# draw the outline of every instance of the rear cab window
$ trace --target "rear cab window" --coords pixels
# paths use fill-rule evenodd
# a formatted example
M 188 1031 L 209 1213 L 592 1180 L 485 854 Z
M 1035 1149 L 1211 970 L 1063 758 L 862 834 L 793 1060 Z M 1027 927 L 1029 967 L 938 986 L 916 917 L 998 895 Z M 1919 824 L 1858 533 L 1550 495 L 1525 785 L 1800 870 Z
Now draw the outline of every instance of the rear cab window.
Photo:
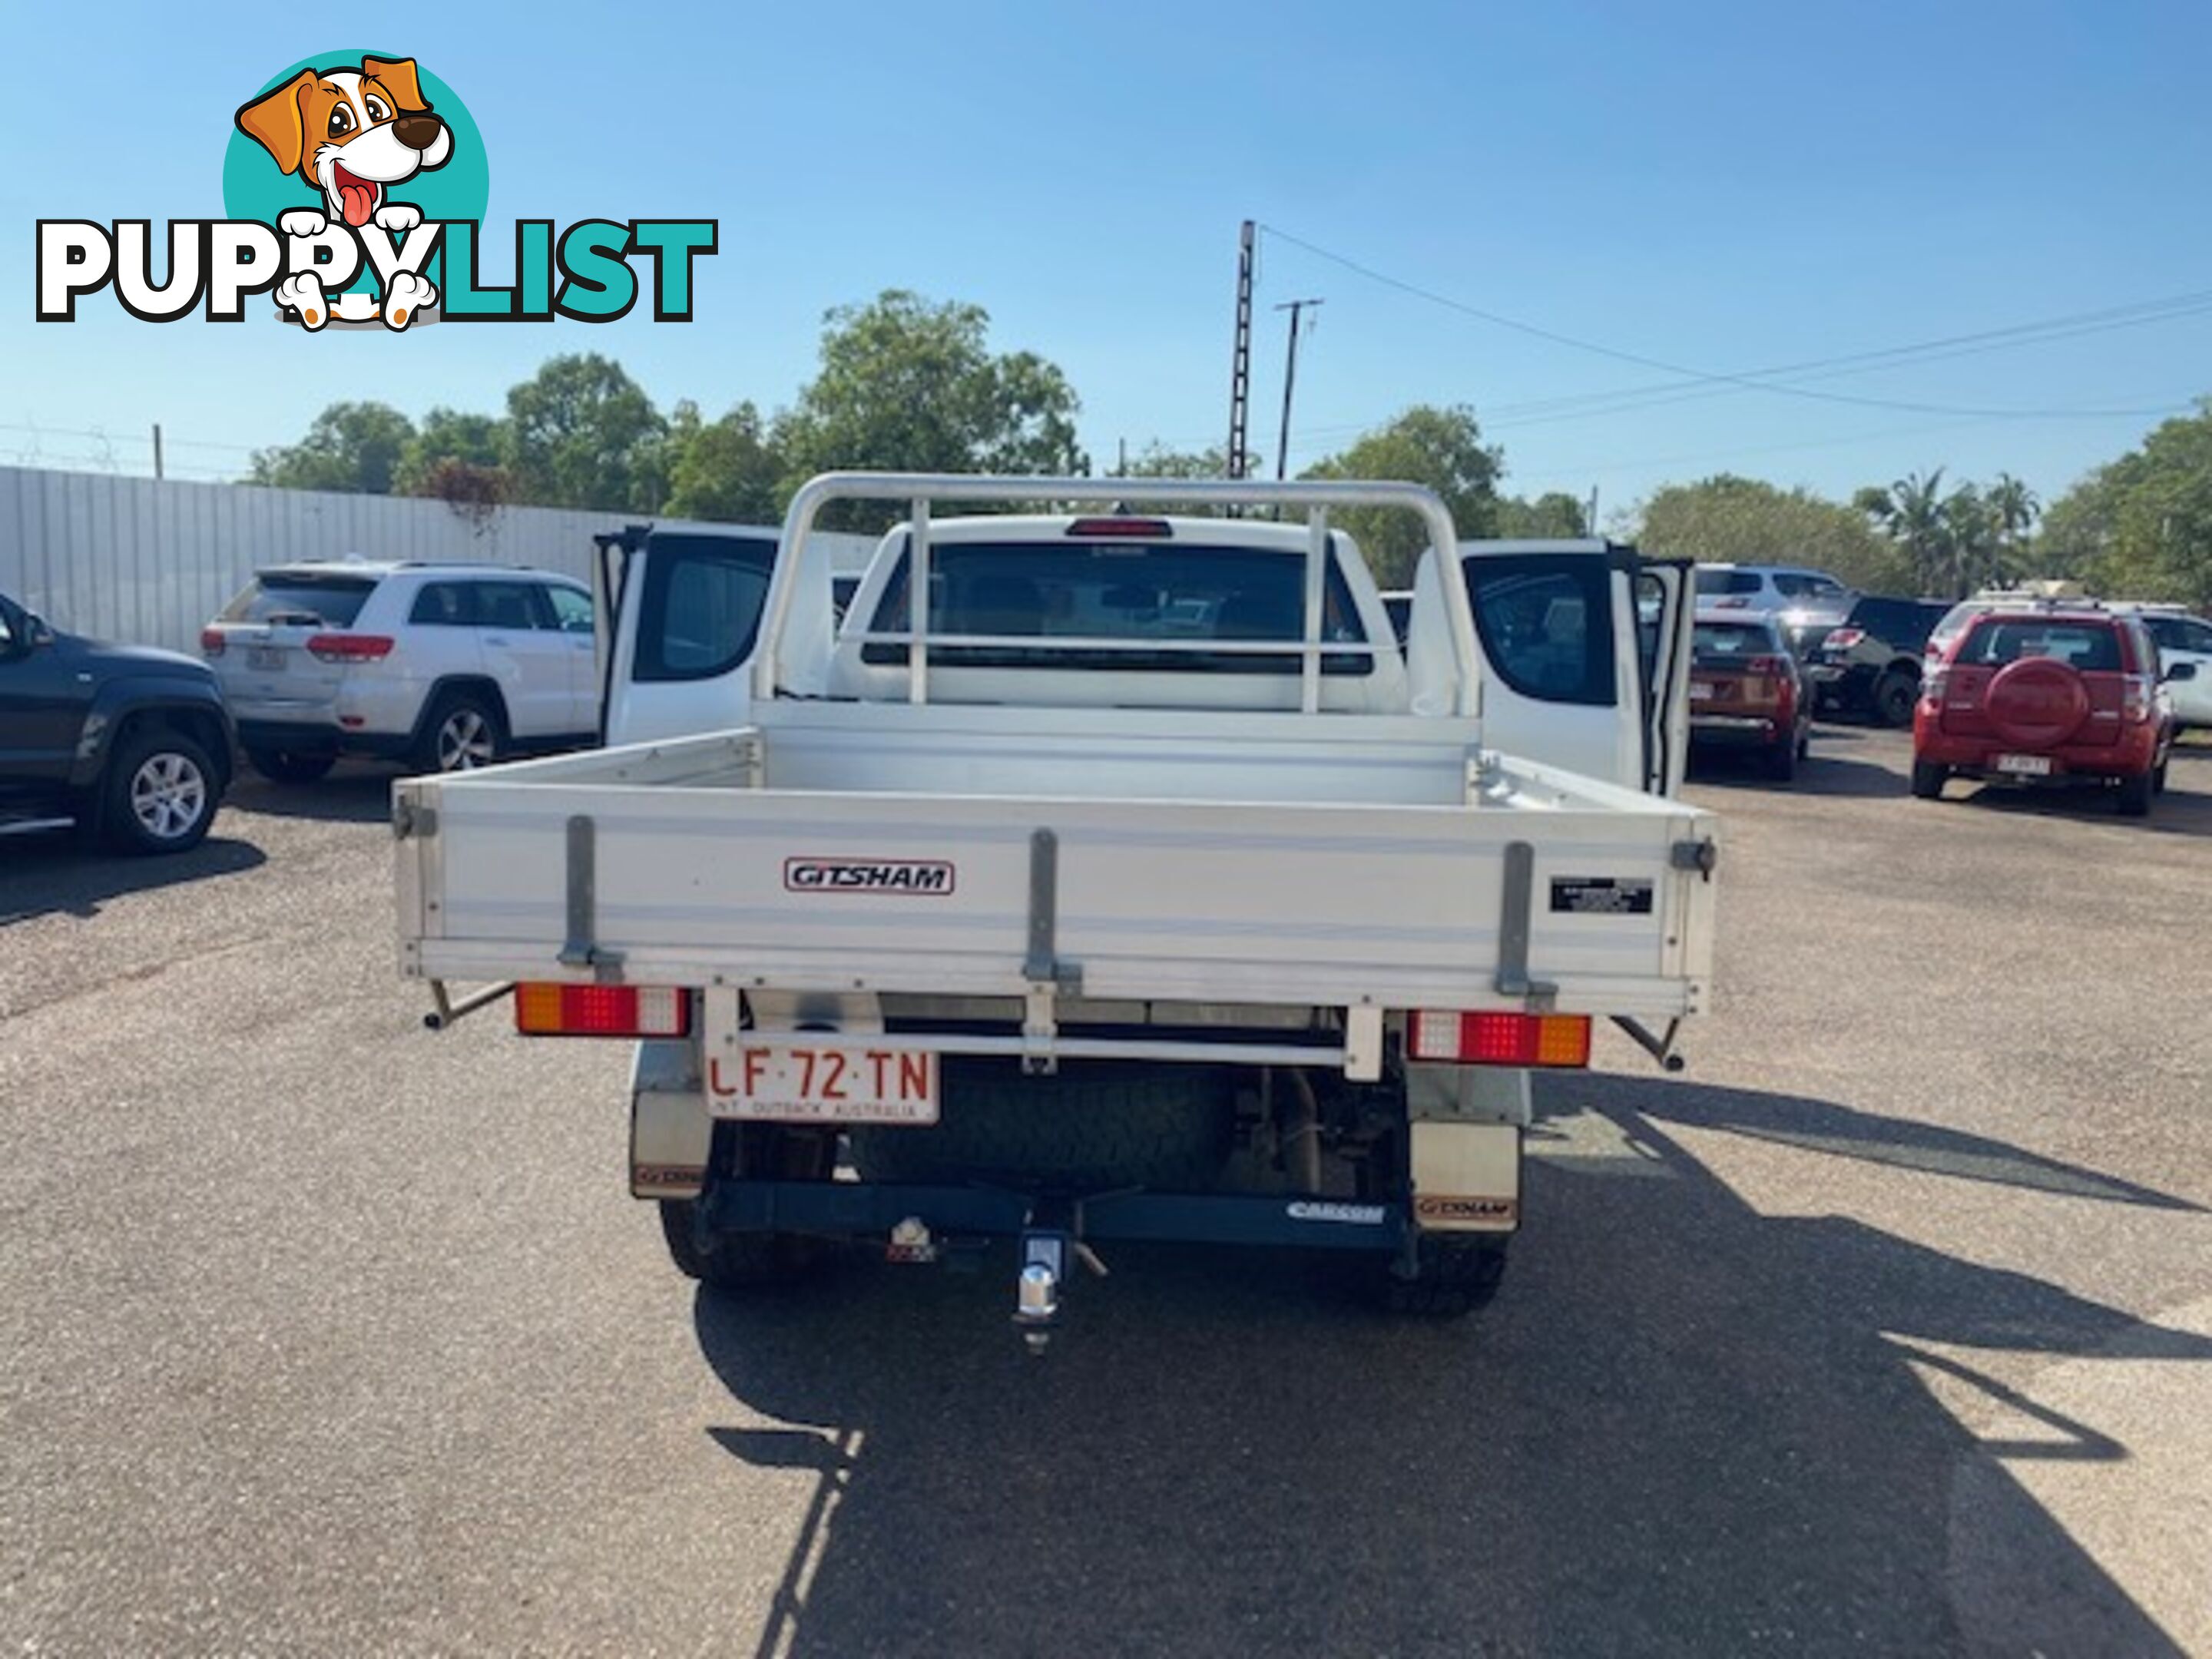
M 715 678 L 736 669 L 752 653 L 777 552 L 773 538 L 684 532 L 655 533 L 647 541 L 645 579 L 640 597 L 631 677 L 640 682 L 672 682 Z
M 1208 642 L 1300 642 L 1305 629 L 1304 552 L 1159 540 L 937 542 L 930 543 L 929 634 L 970 637 L 975 643 L 929 645 L 933 666 L 1002 669 L 1040 668 L 1224 674 L 1297 674 L 1302 660 L 1295 653 L 1209 652 L 1176 647 Z M 1324 580 L 1320 636 L 1323 644 L 1368 644 L 1334 541 Z M 910 565 L 903 550 L 866 629 L 871 635 L 906 633 L 909 627 Z M 1373 657 L 1365 652 L 1323 653 L 1320 665 L 1324 675 L 1372 674 Z M 909 654 L 904 641 L 870 640 L 861 645 L 861 661 L 872 665 L 903 665 Z
M 1524 696 L 1556 702 L 1611 707 L 1617 696 L 1610 568 L 1604 561 L 1584 556 L 1465 556 L 1462 561 L 1478 636 L 1490 666 L 1510 689 Z
M 367 576 L 324 575 L 308 573 L 264 572 L 258 575 L 220 612 L 218 622 L 350 628 L 377 585 L 377 578 Z

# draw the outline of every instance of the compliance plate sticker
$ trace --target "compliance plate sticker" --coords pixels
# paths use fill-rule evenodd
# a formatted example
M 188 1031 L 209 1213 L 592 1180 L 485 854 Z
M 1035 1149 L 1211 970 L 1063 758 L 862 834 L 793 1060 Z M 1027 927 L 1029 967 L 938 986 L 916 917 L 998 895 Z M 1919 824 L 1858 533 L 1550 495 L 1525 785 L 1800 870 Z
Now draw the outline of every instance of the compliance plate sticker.
M 1556 877 L 1552 879 L 1550 908 L 1554 913 L 1595 915 L 1648 915 L 1653 912 L 1655 884 L 1650 878 L 1607 877 Z

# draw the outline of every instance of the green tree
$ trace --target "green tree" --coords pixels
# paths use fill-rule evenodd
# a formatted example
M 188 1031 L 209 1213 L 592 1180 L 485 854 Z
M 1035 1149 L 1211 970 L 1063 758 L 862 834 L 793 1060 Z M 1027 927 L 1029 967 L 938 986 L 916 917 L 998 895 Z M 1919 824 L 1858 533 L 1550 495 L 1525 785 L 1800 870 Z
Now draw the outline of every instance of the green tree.
M 2001 471 L 1983 498 L 1990 517 L 2008 577 L 2015 579 L 2021 574 L 2022 557 L 2041 508 L 2040 500 L 2029 486 L 2008 472 Z
M 1590 535 L 1584 501 L 1565 492 L 1552 491 L 1530 501 L 1516 497 L 1503 497 L 1498 503 L 1496 535 L 1517 539 L 1578 539 Z
M 744 401 L 714 422 L 702 423 L 696 404 L 679 402 L 672 416 L 665 440 L 669 491 L 665 509 L 671 516 L 726 522 L 770 524 L 781 521 L 786 497 L 781 484 L 785 464 L 769 438 L 757 408 Z
M 1863 592 L 1915 592 L 1911 568 L 1858 508 L 1826 499 L 1802 487 L 1785 489 L 1763 481 L 1723 473 L 1692 483 L 1665 486 L 1638 507 L 1634 536 L 1643 551 L 1655 556 L 1694 559 L 1704 562 L 1797 563 L 1824 570 Z
M 1869 487 L 1859 491 L 1855 500 L 1861 511 L 1882 527 L 1905 559 L 1917 591 L 1931 594 L 1944 592 L 1952 586 L 1953 546 L 1942 489 L 1942 467 L 1929 474 L 1910 473 L 1886 488 Z
M 2212 607 L 2212 397 L 2200 400 L 2195 414 L 2165 421 L 2135 450 L 2088 475 L 2045 514 L 2035 550 L 2056 573 L 2078 576 L 2097 591 L 2115 597 L 2178 601 L 2203 608 Z
M 615 362 L 594 353 L 554 357 L 531 379 L 509 389 L 502 461 L 514 475 L 518 499 L 532 504 L 607 510 L 657 511 L 665 490 L 661 441 L 665 424 L 642 389 Z
M 372 494 L 392 493 L 396 469 L 416 429 L 405 416 L 387 405 L 374 402 L 338 402 L 324 409 L 299 444 L 256 452 L 252 458 L 248 482 L 282 488 Z
M 773 446 L 784 458 L 787 490 L 817 471 L 845 468 L 1071 475 L 1088 471 L 1088 462 L 1077 443 L 1074 422 L 1080 402 L 1060 368 L 1033 353 L 993 354 L 988 347 L 988 314 L 978 305 L 933 302 L 911 292 L 892 289 L 866 306 L 838 307 L 825 313 L 819 372 L 774 428 Z M 836 514 L 841 527 L 875 530 L 899 517 L 896 506 L 852 503 Z
M 1503 464 L 1500 451 L 1484 444 L 1474 410 L 1464 404 L 1444 408 L 1417 404 L 1303 474 L 1309 478 L 1401 480 L 1426 485 L 1442 498 L 1462 538 L 1497 534 L 1499 512 L 1495 486 Z M 1332 515 L 1333 520 L 1354 537 L 1384 587 L 1407 586 L 1429 538 L 1422 523 L 1411 514 L 1394 509 L 1347 509 Z
M 1176 451 L 1155 441 L 1147 444 L 1127 465 L 1123 476 L 1144 478 L 1191 480 L 1224 479 L 1228 477 L 1224 447 L 1217 446 L 1194 452 Z
M 404 447 L 392 479 L 395 492 L 412 495 L 435 495 L 445 492 L 435 484 L 458 477 L 457 466 L 480 476 L 499 473 L 505 478 L 503 459 L 507 449 L 505 423 L 495 416 L 459 411 L 441 405 L 431 409 Z M 501 491 L 511 494 L 511 483 L 502 482 Z

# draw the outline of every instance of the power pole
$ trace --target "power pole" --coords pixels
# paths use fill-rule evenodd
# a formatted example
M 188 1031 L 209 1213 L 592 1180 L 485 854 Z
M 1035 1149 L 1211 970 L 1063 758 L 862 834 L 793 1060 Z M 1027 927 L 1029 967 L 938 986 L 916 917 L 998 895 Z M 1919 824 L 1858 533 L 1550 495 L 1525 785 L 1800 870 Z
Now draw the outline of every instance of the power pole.
M 163 442 L 161 423 L 156 422 L 152 425 L 152 447 L 154 475 L 156 481 L 161 481 L 164 476 Z
M 1225 459 L 1226 475 L 1232 479 L 1246 477 L 1250 363 L 1250 331 L 1255 255 L 1255 221 L 1245 220 L 1241 227 L 1231 376 L 1230 428 Z
M 1317 307 L 1325 302 L 1318 298 L 1309 298 L 1279 304 L 1274 308 L 1279 311 L 1287 310 L 1291 313 L 1281 424 L 1279 431 L 1276 477 L 1280 480 L 1286 477 L 1287 450 L 1293 395 L 1300 321 L 1303 312 L 1309 307 Z
M 1598 538 L 1599 486 L 1594 483 L 1589 494 L 1586 533 L 1592 538 Z

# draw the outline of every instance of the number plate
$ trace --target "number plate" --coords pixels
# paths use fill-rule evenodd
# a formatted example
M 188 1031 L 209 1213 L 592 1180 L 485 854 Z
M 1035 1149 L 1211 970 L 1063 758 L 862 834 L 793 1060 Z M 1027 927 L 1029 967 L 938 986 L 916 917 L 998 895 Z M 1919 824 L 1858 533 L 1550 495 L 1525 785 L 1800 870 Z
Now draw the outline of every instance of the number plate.
M 2041 755 L 2002 754 L 1996 757 L 1995 768 L 2000 773 L 2021 775 L 2045 776 L 2051 773 L 2051 762 L 2049 757 Z
M 250 670 L 269 672 L 281 671 L 284 668 L 288 653 L 285 648 L 279 647 L 249 647 L 246 654 L 246 665 Z
M 1712 701 L 1716 695 L 1716 688 L 1712 683 L 1692 681 L 1689 685 L 1689 696 L 1694 701 Z
M 706 1083 L 707 1109 L 714 1117 L 753 1121 L 929 1125 L 939 1121 L 938 1055 L 886 1047 L 827 1048 L 803 1044 L 741 1042 L 710 1051 Z

